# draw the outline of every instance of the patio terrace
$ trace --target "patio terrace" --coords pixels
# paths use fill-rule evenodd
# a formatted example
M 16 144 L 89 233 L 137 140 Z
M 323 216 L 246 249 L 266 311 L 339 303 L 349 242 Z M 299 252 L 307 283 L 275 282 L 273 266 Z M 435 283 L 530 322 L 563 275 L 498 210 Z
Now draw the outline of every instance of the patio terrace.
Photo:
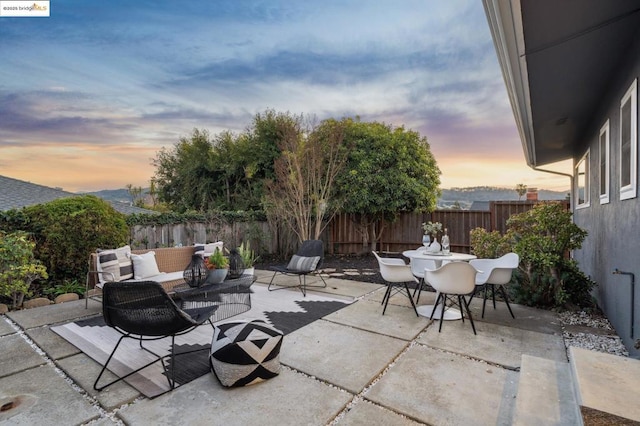
M 558 317 L 554 313 L 512 304 L 516 319 L 511 318 L 505 306 L 489 309 L 482 320 L 480 299 L 471 302 L 478 335 L 474 336 L 468 322 L 448 321 L 439 334 L 436 322 L 415 315 L 406 298 L 394 295 L 384 316 L 380 315 L 384 286 L 330 277 L 324 292 L 356 299 L 353 304 L 285 336 L 280 358 L 284 369 L 278 377 L 249 387 L 224 389 L 211 373 L 156 398 L 148 400 L 123 381 L 99 393 L 91 388 L 101 366 L 50 330 L 50 326 L 101 313 L 101 305 L 93 300 L 85 311 L 84 300 L 8 313 L 0 323 L 0 399 L 3 406 L 0 423 L 11 424 L 174 425 L 178 424 L 279 425 L 373 424 L 396 425 L 431 424 L 563 424 L 582 424 L 579 404 L 586 424 L 612 424 L 624 420 L 640 421 L 639 392 L 640 361 L 577 349 L 566 350 Z M 258 270 L 258 286 L 269 282 L 270 273 Z M 420 304 L 434 302 L 434 293 L 423 293 Z

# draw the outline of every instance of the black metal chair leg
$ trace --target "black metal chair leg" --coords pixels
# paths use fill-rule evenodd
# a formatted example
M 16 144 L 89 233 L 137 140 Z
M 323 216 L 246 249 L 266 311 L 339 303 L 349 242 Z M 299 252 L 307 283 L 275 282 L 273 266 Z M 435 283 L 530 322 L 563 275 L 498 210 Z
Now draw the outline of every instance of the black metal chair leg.
M 461 319 L 464 324 L 464 306 L 462 300 L 461 301 L 462 296 L 460 295 L 458 295 L 458 305 L 460 309 L 461 313 Z
M 482 316 L 482 318 L 484 318 L 485 312 L 486 303 L 487 295 L 487 284 L 484 285 L 483 299 Z
M 390 297 L 390 293 L 392 284 L 391 283 L 387 283 L 387 287 L 385 293 L 385 294 L 381 303 L 381 305 L 384 305 L 387 298 Z
M 493 306 L 495 310 L 496 308 L 496 304 L 495 291 L 496 293 L 495 285 L 492 284 L 491 286 L 492 290 L 492 294 Z
M 500 286 L 500 289 L 502 293 L 504 300 L 511 315 L 514 320 L 515 318 L 509 303 L 508 297 L 504 288 L 504 286 Z
M 384 303 L 383 313 L 382 314 L 384 315 L 391 296 L 391 288 L 393 284 L 391 283 L 389 283 L 387 292 L 383 301 Z
M 446 304 L 447 296 L 446 294 L 443 294 L 442 301 L 442 308 L 440 318 L 439 329 L 439 333 L 441 332 L 442 324 L 443 324 L 443 320 L 445 313 Z
M 415 312 L 417 317 L 419 317 L 419 315 L 417 311 L 417 308 L 410 293 L 407 283 L 404 283 L 405 289 L 407 293 L 407 297 L 408 297 Z
M 303 297 L 306 297 L 306 275 L 301 276 L 298 276 L 300 285 L 301 292 L 303 293 Z
M 477 335 L 471 312 L 469 306 L 469 304 L 463 296 L 462 298 L 463 300 L 465 305 L 470 322 L 475 336 L 476 335 Z
M 433 316 L 439 303 L 440 299 L 442 295 L 441 293 L 438 293 L 437 296 L 435 303 L 430 316 L 430 320 L 433 320 Z
M 159 361 L 161 361 L 167 356 L 160 356 L 154 353 L 146 348 L 141 347 L 146 351 L 156 356 L 156 359 L 133 371 L 132 371 L 125 375 L 121 376 L 114 380 L 98 388 L 98 383 L 100 379 L 106 370 L 109 363 L 112 359 L 115 353 L 121 342 L 125 337 L 130 337 L 127 335 L 122 335 L 118 341 L 114 349 L 108 358 L 95 381 L 93 386 L 96 391 L 101 391 L 107 387 L 125 379 Z M 164 362 L 163 365 L 164 368 Z

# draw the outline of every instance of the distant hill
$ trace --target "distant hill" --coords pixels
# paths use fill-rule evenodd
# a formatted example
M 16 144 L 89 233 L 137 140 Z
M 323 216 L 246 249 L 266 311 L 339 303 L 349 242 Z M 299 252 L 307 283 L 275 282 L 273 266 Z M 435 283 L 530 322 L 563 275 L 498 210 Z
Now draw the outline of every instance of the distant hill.
M 82 194 L 94 195 L 107 201 L 116 201 L 126 203 L 131 203 L 132 201 L 130 194 L 126 188 L 110 190 L 103 190 L 92 192 L 87 192 Z M 143 189 L 143 192 L 146 193 L 148 189 Z
M 481 202 L 519 200 L 518 195 L 514 188 L 510 188 L 488 187 L 484 186 L 482 187 L 474 187 L 443 189 L 441 197 L 438 200 L 438 208 L 450 208 L 457 202 L 462 209 L 469 209 L 474 201 Z M 111 190 L 104 190 L 93 192 L 88 192 L 87 194 L 95 195 L 108 201 L 116 201 L 126 203 L 131 203 L 131 196 L 126 188 Z M 538 194 L 538 200 L 562 200 L 567 197 L 568 191 L 554 191 L 539 189 Z M 142 193 L 147 193 L 149 188 L 144 188 Z M 521 199 L 525 199 L 524 195 Z
M 484 187 L 469 187 L 465 188 L 459 188 L 443 189 L 441 197 L 438 200 L 438 208 L 449 208 L 457 202 L 462 209 L 468 209 L 474 201 L 480 202 L 497 201 L 524 200 L 526 196 L 520 198 L 514 188 Z M 569 191 L 554 191 L 539 189 L 538 194 L 538 200 L 561 200 L 566 199 Z

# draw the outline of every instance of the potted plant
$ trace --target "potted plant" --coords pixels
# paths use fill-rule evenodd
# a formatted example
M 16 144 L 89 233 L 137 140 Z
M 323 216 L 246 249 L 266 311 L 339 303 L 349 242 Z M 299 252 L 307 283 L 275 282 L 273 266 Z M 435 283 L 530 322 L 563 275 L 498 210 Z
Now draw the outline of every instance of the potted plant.
M 442 231 L 442 224 L 439 222 L 433 222 L 429 221 L 421 224 L 424 231 L 424 235 L 433 237 L 431 242 L 428 238 L 423 238 L 423 243 L 428 251 L 439 252 L 441 249 L 440 243 L 438 243 L 437 239 L 438 233 Z
M 237 249 L 237 250 L 242 259 L 245 269 L 244 273 L 247 274 L 253 275 L 255 270 L 254 266 L 259 257 L 255 254 L 254 250 L 250 248 L 250 244 L 247 240 L 246 244 L 244 241 Z
M 215 284 L 223 282 L 226 277 L 228 273 L 229 259 L 225 257 L 220 249 L 216 248 L 214 252 L 207 258 L 205 259 L 205 263 L 206 267 L 210 270 L 206 282 L 208 284 Z

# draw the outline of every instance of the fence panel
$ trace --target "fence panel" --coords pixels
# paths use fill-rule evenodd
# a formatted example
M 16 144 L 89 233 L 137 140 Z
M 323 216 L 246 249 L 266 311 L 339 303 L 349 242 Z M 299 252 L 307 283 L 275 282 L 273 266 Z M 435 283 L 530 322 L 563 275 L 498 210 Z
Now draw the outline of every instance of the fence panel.
M 506 232 L 506 222 L 510 216 L 530 210 L 537 203 L 533 201 L 490 201 L 490 211 L 450 210 L 437 210 L 428 214 L 412 213 L 402 213 L 394 223 L 385 223 L 375 249 L 387 252 L 397 253 L 420 246 L 423 233 L 421 224 L 426 221 L 439 222 L 448 229 L 452 251 L 470 253 L 470 231 L 478 227 L 491 231 L 496 230 L 502 233 Z M 194 223 L 148 226 L 134 226 L 131 230 L 131 243 L 136 248 L 148 248 L 179 245 L 190 245 L 196 242 L 208 242 L 223 240 L 228 248 L 241 243 L 247 235 L 256 235 L 257 231 L 262 237 L 251 241 L 253 247 L 263 253 L 277 253 L 282 232 L 271 229 L 267 222 L 226 224 L 220 223 Z M 351 214 L 341 214 L 335 216 L 321 235 L 328 254 L 360 254 L 365 253 L 372 248 L 372 234 L 365 240 L 356 221 L 357 217 Z M 569 210 L 569 201 L 562 201 Z M 252 232 L 247 231 L 249 226 L 255 227 Z

